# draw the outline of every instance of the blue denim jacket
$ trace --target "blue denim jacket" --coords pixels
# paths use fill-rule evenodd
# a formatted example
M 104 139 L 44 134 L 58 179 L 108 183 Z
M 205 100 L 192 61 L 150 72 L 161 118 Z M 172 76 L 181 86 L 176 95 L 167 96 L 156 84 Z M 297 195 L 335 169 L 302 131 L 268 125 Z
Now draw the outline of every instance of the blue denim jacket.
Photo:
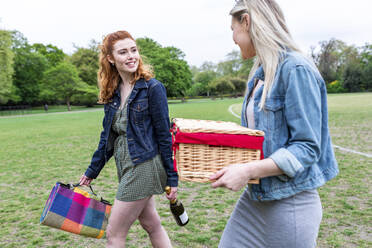
M 263 84 L 256 92 L 254 98 L 254 114 L 255 128 L 265 132 L 265 137 L 263 148 L 265 158 L 271 158 L 284 173 L 284 175 L 262 178 L 259 185 L 250 185 L 250 195 L 252 199 L 261 201 L 285 198 L 305 190 L 314 189 L 321 186 L 338 174 L 338 167 L 332 146 L 328 125 L 327 95 L 325 83 L 315 66 L 301 54 L 294 52 L 287 52 L 278 66 L 271 93 L 267 98 L 263 109 L 260 111 L 259 104 L 263 90 Z M 264 73 L 263 68 L 259 67 L 252 79 L 248 83 L 247 93 L 252 90 L 255 80 L 264 80 Z M 243 105 L 241 122 L 242 126 L 247 126 L 246 111 L 248 99 L 246 94 Z
M 136 82 L 128 99 L 127 110 L 128 117 L 127 134 L 128 148 L 131 159 L 134 165 L 136 165 L 152 158 L 160 153 L 168 177 L 167 184 L 175 188 L 178 184 L 178 175 L 173 166 L 172 151 L 172 139 L 170 131 L 170 125 L 166 91 L 162 83 L 153 78 L 148 81 L 141 79 Z M 112 101 L 104 105 L 103 131 L 101 132 L 99 144 L 97 149 L 94 153 L 90 164 L 85 173 L 88 178 L 96 178 L 108 160 L 112 157 L 114 148 L 113 146 L 116 136 L 114 132 L 111 132 L 112 121 L 117 110 L 120 105 L 120 91 L 117 89 L 114 94 Z

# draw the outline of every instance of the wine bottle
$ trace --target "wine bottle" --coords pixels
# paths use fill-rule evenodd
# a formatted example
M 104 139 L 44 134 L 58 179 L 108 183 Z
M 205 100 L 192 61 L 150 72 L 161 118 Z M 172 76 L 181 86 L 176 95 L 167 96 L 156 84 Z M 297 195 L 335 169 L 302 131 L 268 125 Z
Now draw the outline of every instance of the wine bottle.
M 170 210 L 176 222 L 179 226 L 183 226 L 187 224 L 189 220 L 188 216 L 185 210 L 183 204 L 177 199 L 173 199 L 175 200 L 170 200 Z M 167 186 L 166 186 L 165 190 L 168 195 L 171 193 L 171 187 Z

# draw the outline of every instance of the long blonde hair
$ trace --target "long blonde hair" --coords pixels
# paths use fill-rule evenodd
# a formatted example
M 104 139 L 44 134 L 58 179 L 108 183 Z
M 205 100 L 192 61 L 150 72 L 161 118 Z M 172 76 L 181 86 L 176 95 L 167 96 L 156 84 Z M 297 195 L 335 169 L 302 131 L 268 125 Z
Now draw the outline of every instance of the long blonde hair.
M 267 97 L 270 93 L 274 82 L 276 71 L 281 59 L 281 54 L 283 53 L 288 49 L 302 53 L 293 40 L 286 24 L 284 16 L 281 9 L 275 0 L 238 0 L 233 8 L 229 13 L 240 22 L 242 22 L 242 15 L 246 13 L 250 16 L 250 24 L 247 30 L 251 39 L 256 52 L 257 57 L 249 75 L 249 80 L 251 79 L 260 65 L 262 64 L 265 76 L 263 93 L 260 104 L 260 108 L 262 109 L 265 103 Z
M 112 56 L 113 47 L 117 40 L 122 40 L 128 38 L 135 41 L 133 37 L 126 31 L 118 31 L 113 33 L 108 34 L 103 40 L 102 45 L 100 45 L 99 67 L 98 76 L 98 82 L 100 90 L 99 97 L 99 103 L 108 103 L 111 99 L 120 81 L 120 76 L 115 66 L 110 63 L 108 59 L 108 55 Z M 144 64 L 141 57 L 136 71 L 133 76 L 133 80 L 129 83 L 133 84 L 141 78 L 148 80 L 152 78 L 153 74 L 150 66 Z

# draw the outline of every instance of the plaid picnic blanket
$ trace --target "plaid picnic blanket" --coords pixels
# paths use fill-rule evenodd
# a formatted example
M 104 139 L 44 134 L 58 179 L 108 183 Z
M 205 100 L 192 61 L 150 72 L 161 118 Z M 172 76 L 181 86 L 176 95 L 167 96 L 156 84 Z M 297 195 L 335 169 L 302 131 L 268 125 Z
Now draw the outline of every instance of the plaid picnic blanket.
M 74 185 L 57 182 L 51 192 L 47 201 L 40 219 L 41 224 L 73 233 L 85 236 L 99 239 L 103 237 L 106 229 L 111 208 L 111 204 L 98 196 L 92 190 L 92 194 L 78 187 L 72 186 Z

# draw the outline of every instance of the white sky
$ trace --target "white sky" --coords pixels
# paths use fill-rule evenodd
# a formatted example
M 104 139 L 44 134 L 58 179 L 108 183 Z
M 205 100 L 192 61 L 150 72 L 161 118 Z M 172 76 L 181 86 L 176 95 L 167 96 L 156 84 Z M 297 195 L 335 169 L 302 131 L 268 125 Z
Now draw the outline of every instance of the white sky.
M 62 49 L 66 53 L 71 54 L 74 50 L 73 44 L 86 47 L 91 39 L 100 41 L 105 34 L 119 30 L 128 30 L 135 38 L 148 37 L 153 39 L 164 46 L 174 46 L 181 49 L 186 55 L 186 59 L 190 65 L 200 66 L 204 61 L 211 61 L 215 63 L 224 60 L 226 55 L 234 49 L 238 49 L 233 42 L 230 27 L 231 18 L 228 14 L 235 0 L 109 0 L 105 1 L 89 0 L 0 0 L 0 28 L 20 31 L 32 43 L 52 44 Z M 286 17 L 288 25 L 295 40 L 305 52 L 309 51 L 310 46 L 316 46 L 320 40 L 328 40 L 333 37 L 344 41 L 349 45 L 353 44 L 359 46 L 372 42 L 372 0 L 277 0 L 281 6 Z

